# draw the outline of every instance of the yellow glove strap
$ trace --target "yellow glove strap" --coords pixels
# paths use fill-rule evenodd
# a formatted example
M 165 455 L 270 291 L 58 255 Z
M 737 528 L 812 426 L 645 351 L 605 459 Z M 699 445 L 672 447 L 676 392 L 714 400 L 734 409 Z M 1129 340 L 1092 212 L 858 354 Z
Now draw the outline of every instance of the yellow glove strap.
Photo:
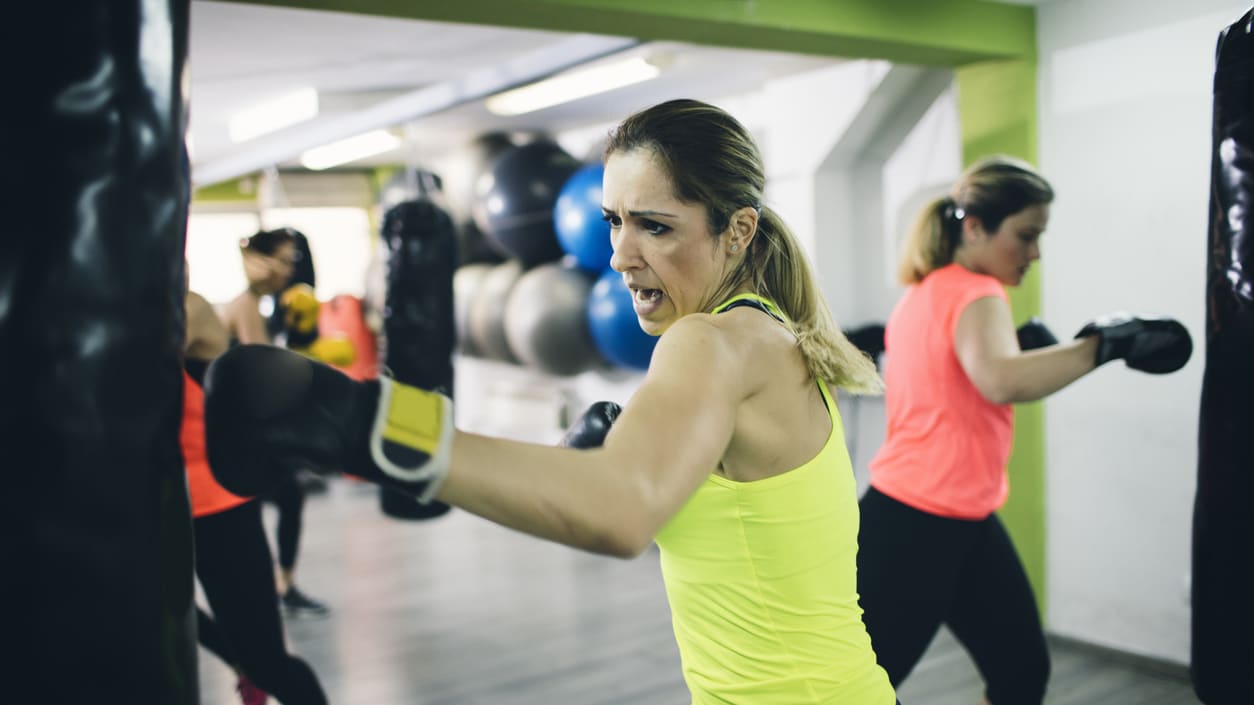
M 427 483 L 417 498 L 426 503 L 433 498 L 447 472 L 455 427 L 451 400 L 443 395 L 400 383 L 381 376 L 379 404 L 370 441 L 372 458 L 384 473 L 401 481 Z
M 433 455 L 438 449 L 442 424 L 442 398 L 437 394 L 405 385 L 393 383 L 392 392 L 386 412 L 386 421 L 381 435 L 385 440 Z

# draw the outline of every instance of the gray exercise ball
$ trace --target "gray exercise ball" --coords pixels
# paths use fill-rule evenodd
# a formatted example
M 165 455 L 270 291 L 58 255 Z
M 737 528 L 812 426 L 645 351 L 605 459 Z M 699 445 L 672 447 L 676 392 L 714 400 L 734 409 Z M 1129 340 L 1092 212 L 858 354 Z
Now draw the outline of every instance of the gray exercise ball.
M 523 273 L 523 265 L 515 259 L 491 266 L 490 272 L 483 276 L 477 291 L 471 298 L 468 321 L 469 339 L 480 357 L 516 363 L 520 361 L 510 347 L 505 332 L 505 311 L 510 292 Z
M 591 284 L 588 276 L 575 268 L 551 263 L 535 267 L 520 278 L 509 295 L 505 315 L 505 332 L 511 349 L 523 363 L 552 374 L 566 376 L 586 371 L 598 361 L 598 355 L 588 327 L 586 310 Z
M 483 285 L 483 281 L 493 268 L 491 264 L 479 263 L 462 265 L 455 272 L 453 278 L 454 318 L 457 341 L 456 351 L 466 355 L 479 355 L 480 353 L 470 335 L 470 320 L 472 303 Z

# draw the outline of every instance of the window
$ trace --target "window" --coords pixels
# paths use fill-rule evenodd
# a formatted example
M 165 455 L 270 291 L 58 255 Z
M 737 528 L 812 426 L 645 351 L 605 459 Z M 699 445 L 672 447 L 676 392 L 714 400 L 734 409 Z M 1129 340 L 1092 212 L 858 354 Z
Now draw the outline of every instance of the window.
M 315 267 L 316 291 L 319 299 L 324 301 L 342 293 L 362 297 L 366 287 L 366 271 L 371 255 L 373 230 L 366 209 L 346 207 L 268 209 L 259 215 L 254 212 L 221 212 L 193 213 L 189 219 L 186 252 L 189 263 L 191 288 L 216 304 L 226 303 L 243 291 L 246 285 L 239 252 L 240 241 L 262 228 L 291 227 L 303 233 L 308 239 Z

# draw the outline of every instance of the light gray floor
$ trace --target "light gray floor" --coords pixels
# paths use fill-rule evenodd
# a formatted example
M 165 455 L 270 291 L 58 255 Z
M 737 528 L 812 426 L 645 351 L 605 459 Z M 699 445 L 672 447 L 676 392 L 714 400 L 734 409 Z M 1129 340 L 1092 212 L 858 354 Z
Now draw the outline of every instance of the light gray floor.
M 334 606 L 331 616 L 317 621 L 287 620 L 290 649 L 310 662 L 335 705 L 685 705 L 687 701 L 654 549 L 631 561 L 603 558 L 526 537 L 457 511 L 431 522 L 401 522 L 379 514 L 374 487 L 337 478 L 327 494 L 309 497 L 298 578 L 302 589 Z M 1048 705 L 1192 705 L 1198 703 L 1186 679 L 1132 666 L 1118 659 L 1073 646 L 1056 644 Z M 903 705 L 974 705 L 980 701 L 980 680 L 962 649 L 943 632 L 899 693 Z M 239 704 L 231 672 L 202 648 L 199 668 L 203 705 Z

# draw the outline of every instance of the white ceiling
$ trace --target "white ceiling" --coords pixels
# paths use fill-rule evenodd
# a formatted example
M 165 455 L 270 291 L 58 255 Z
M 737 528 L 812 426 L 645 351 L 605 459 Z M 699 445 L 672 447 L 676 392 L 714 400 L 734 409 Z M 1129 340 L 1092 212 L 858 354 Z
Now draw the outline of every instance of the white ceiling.
M 574 57 L 571 34 L 399 19 L 204 0 L 193 0 L 190 30 L 190 116 L 194 179 L 203 185 L 271 166 L 291 166 L 301 150 L 375 127 L 392 127 L 409 140 L 405 150 L 370 160 L 370 164 L 435 158 L 491 130 L 538 130 L 554 132 L 613 122 L 640 107 L 672 97 L 715 98 L 756 89 L 769 79 L 838 63 L 833 59 L 780 53 L 711 48 L 668 42 L 634 46 L 624 51 L 645 54 L 668 65 L 659 79 L 507 120 L 488 113 L 479 98 L 415 118 L 401 99 L 434 94 L 436 87 L 466 92 L 468 81 L 505 81 L 518 74 L 519 57 Z M 311 122 L 241 144 L 229 143 L 226 122 L 236 111 L 305 86 L 319 90 L 321 114 Z M 612 39 L 580 35 L 585 42 L 608 42 Z M 533 59 L 524 68 L 540 65 Z

